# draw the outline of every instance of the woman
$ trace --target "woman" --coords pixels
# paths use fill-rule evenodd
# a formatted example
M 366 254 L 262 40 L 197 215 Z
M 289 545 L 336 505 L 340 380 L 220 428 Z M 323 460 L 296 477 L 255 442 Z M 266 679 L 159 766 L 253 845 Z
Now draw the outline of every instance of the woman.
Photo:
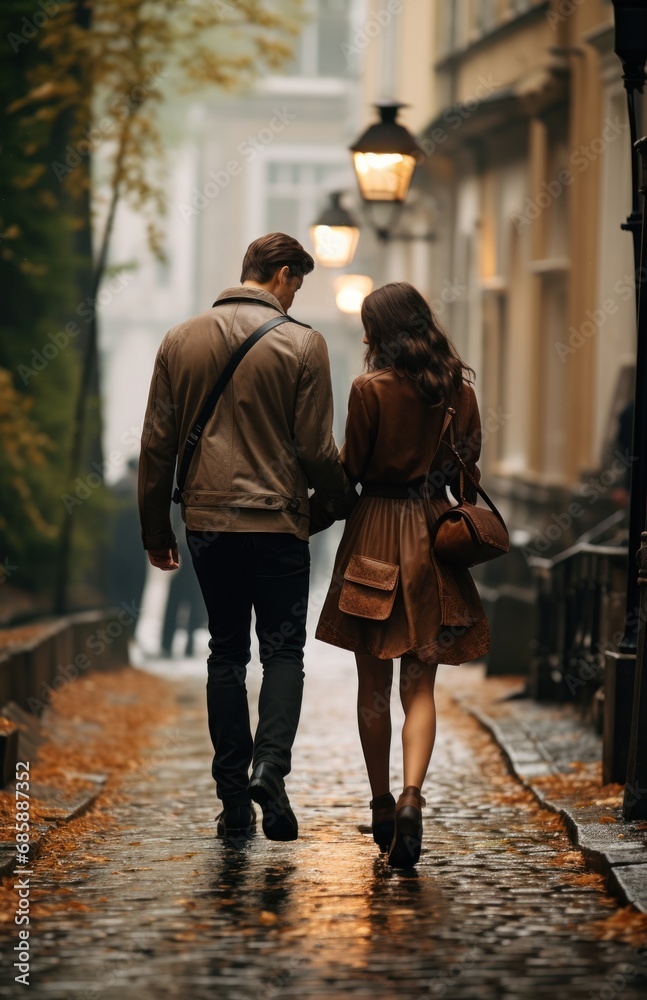
M 366 372 L 355 379 L 351 388 L 345 438 L 340 455 L 350 481 L 362 485 L 362 493 L 347 522 L 336 556 L 333 576 L 315 633 L 318 639 L 356 652 L 358 675 L 358 725 L 372 793 L 372 827 L 374 839 L 394 867 L 415 866 L 421 851 L 423 798 L 421 792 L 433 748 L 436 728 L 434 684 L 438 662 L 455 665 L 484 655 L 489 649 L 489 626 L 477 591 L 468 570 L 451 571 L 436 560 L 430 549 L 429 524 L 450 506 L 447 484 L 457 501 L 460 493 L 459 465 L 447 443 L 450 439 L 448 407 L 453 408 L 454 444 L 472 474 L 479 481 L 480 421 L 474 390 L 465 375 L 474 374 L 462 361 L 421 294 L 409 283 L 395 282 L 377 289 L 365 298 L 361 315 L 364 331 Z M 404 763 L 404 790 L 396 802 L 389 788 L 391 724 L 389 704 L 394 657 L 401 657 L 400 695 L 405 714 L 402 736 Z M 475 503 L 475 491 L 468 479 L 463 496 Z

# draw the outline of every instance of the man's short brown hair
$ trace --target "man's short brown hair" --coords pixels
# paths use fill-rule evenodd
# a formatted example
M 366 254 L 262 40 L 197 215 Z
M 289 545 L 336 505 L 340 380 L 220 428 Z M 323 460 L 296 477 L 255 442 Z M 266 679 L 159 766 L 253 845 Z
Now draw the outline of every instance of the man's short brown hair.
M 248 280 L 264 283 L 270 281 L 276 270 L 288 265 L 291 277 L 299 276 L 303 277 L 314 270 L 314 260 L 297 240 L 285 234 L 276 232 L 264 236 L 254 241 L 248 246 L 243 262 L 240 283 Z

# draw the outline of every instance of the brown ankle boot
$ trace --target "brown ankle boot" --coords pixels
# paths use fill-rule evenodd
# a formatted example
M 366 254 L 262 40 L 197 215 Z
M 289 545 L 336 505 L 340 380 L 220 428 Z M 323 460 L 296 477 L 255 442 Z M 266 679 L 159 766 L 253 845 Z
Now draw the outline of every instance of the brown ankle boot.
M 391 866 L 403 868 L 412 867 L 418 862 L 421 850 L 423 832 L 422 809 L 426 804 L 426 800 L 422 797 L 420 789 L 415 786 L 407 786 L 399 798 L 395 810 L 395 829 L 393 841 L 388 856 L 388 862 Z

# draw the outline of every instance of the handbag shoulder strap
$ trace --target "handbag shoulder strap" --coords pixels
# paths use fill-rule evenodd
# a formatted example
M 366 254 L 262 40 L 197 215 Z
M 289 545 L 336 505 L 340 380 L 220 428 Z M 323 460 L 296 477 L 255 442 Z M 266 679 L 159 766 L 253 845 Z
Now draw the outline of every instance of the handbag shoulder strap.
M 443 438 L 448 426 L 450 424 L 455 411 L 452 407 L 448 407 L 446 411 L 441 431 L 439 437 L 438 442 L 431 459 L 425 477 L 425 481 L 428 479 L 430 470 L 440 447 L 443 442 Z
M 205 400 L 201 409 L 197 420 L 194 424 L 185 444 L 181 462 L 177 476 L 177 485 L 172 497 L 174 503 L 179 504 L 192 458 L 205 426 L 212 414 L 218 401 L 235 370 L 248 352 L 262 337 L 272 329 L 286 322 L 296 322 L 285 313 L 271 318 L 254 331 L 239 347 L 231 357 L 219 377 L 210 393 Z
M 459 505 L 465 502 L 464 493 L 464 476 L 466 475 L 478 493 L 491 509 L 505 527 L 505 523 L 501 514 L 488 495 L 475 478 L 470 472 L 466 464 L 455 447 L 455 430 L 453 422 L 450 428 L 450 439 L 449 446 L 460 464 L 459 483 Z M 452 416 L 456 413 L 452 406 L 447 409 L 452 412 Z
M 422 489 L 422 497 L 424 505 L 429 517 L 431 517 L 431 510 L 429 506 L 431 498 L 431 495 L 428 489 L 428 480 L 431 467 L 442 443 L 446 431 L 451 421 L 455 411 L 452 407 L 448 407 L 445 413 L 442 427 L 437 444 L 429 464 Z

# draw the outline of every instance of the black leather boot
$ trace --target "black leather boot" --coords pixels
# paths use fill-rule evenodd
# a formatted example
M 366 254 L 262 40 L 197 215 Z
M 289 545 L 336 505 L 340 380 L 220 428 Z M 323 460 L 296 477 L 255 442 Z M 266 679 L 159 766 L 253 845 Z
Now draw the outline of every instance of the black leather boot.
M 263 813 L 262 829 L 269 840 L 288 841 L 298 839 L 298 822 L 291 808 L 280 769 L 270 762 L 262 762 L 254 767 L 249 785 L 250 797 L 261 806 Z
M 372 811 L 372 828 L 373 838 L 375 842 L 383 852 L 388 850 L 393 840 L 395 819 L 395 808 L 396 804 L 393 795 L 389 792 L 375 798 L 369 803 Z
M 217 817 L 217 836 L 224 838 L 235 838 L 251 836 L 255 832 L 256 820 L 256 813 L 250 802 L 250 805 L 225 807 Z
M 426 803 L 419 788 L 415 786 L 407 786 L 399 798 L 395 810 L 395 830 L 392 844 L 389 851 L 388 862 L 392 867 L 406 868 L 415 866 L 420 857 L 423 833 L 422 808 Z

